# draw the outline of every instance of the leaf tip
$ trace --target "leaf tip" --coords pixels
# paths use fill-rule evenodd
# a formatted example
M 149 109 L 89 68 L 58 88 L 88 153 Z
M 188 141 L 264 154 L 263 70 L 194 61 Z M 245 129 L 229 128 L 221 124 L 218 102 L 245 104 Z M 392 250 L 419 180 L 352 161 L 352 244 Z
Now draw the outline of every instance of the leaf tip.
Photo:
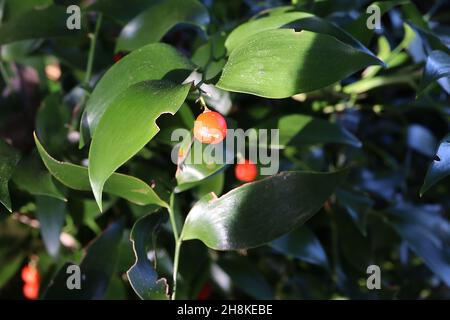
M 103 212 L 102 207 L 102 196 L 103 184 L 96 183 L 92 178 L 90 174 L 89 176 L 90 181 L 92 192 L 93 190 L 94 197 L 99 208 L 100 212 Z

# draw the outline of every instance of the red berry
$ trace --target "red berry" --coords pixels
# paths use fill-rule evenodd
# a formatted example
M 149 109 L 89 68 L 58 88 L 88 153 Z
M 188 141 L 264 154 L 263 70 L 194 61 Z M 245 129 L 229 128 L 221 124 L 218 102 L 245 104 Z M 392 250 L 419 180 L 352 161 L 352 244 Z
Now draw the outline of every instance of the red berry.
M 35 300 L 38 298 L 39 294 L 39 283 L 35 282 L 37 283 L 28 282 L 30 283 L 25 283 L 23 287 L 23 294 L 27 299 L 31 300 Z
M 216 112 L 212 111 L 206 111 L 199 115 L 196 120 L 194 126 L 194 137 L 199 141 L 206 144 L 216 144 L 222 142 L 226 136 L 227 126 L 225 118 L 220 114 Z
M 21 276 L 22 280 L 26 283 L 33 284 L 39 284 L 40 278 L 39 273 L 36 267 L 30 265 L 26 265 L 28 266 L 23 267 L 21 272 Z
M 125 55 L 123 52 L 120 52 L 116 53 L 113 57 L 113 61 L 116 62 L 117 62 L 122 59 Z
M 250 182 L 255 180 L 258 175 L 258 173 L 257 166 L 250 160 L 246 160 L 242 163 L 240 163 L 236 164 L 235 169 L 235 175 L 238 180 L 245 182 Z
M 212 286 L 210 283 L 206 283 L 202 288 L 197 297 L 198 300 L 206 300 L 211 296 L 213 287 Z

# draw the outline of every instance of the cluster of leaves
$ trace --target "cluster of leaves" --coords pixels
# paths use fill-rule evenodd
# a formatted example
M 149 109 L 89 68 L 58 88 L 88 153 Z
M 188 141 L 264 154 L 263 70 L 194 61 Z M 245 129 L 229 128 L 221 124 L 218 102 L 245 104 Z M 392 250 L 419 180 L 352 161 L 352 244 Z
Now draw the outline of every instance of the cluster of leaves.
M 66 0 L 0 0 L 1 89 L 0 106 L 0 203 L 0 288 L 0 297 L 21 297 L 19 269 L 33 259 L 42 274 L 41 298 L 94 299 L 154 299 L 212 297 L 219 298 L 448 298 L 450 294 L 450 222 L 448 218 L 448 175 L 450 171 L 449 100 L 450 88 L 449 9 L 444 0 L 427 3 L 399 0 L 375 2 L 382 17 L 382 29 L 368 29 L 366 8 L 371 2 L 362 0 L 237 1 L 178 0 L 80 1 L 82 26 L 78 31 L 66 29 Z M 209 163 L 175 165 L 170 160 L 175 143 L 170 136 L 177 127 L 192 130 L 195 117 L 202 111 L 198 100 L 226 116 L 230 128 L 279 129 L 280 173 L 242 185 L 226 164 Z M 366 286 L 367 266 L 377 264 L 382 269 L 382 290 L 370 291 Z M 78 263 L 83 275 L 80 290 L 67 290 L 67 266 Z

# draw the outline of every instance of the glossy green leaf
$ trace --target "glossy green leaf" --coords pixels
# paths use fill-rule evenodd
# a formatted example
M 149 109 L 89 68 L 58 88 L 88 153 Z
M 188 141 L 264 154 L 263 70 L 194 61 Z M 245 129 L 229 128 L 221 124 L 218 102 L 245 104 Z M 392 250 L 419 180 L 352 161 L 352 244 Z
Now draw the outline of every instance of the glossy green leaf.
M 397 67 L 405 62 L 409 59 L 409 56 L 404 50 L 409 48 L 411 44 L 416 38 L 416 34 L 412 28 L 407 24 L 403 22 L 403 27 L 404 35 L 402 40 L 391 52 L 391 49 L 388 40 L 382 36 L 378 38 L 378 57 L 385 62 L 386 66 L 388 69 Z M 381 66 L 371 66 L 366 69 L 363 74 L 363 78 L 370 78 L 374 76 L 383 69 Z
M 411 124 L 407 129 L 407 145 L 412 149 L 431 158 L 435 155 L 436 148 L 437 146 L 437 142 L 431 130 L 424 126 L 417 124 Z
M 79 267 L 81 272 L 81 289 L 74 289 L 70 290 L 67 285 L 68 279 L 74 272 L 67 272 L 68 268 L 70 264 L 65 264 L 59 271 L 45 292 L 44 299 L 80 299 L 84 300 L 95 299 L 102 299 L 106 292 L 110 280 L 116 268 L 117 259 L 119 254 L 119 248 L 124 230 L 124 220 L 122 219 L 110 225 L 98 238 L 91 243 L 87 249 L 86 255 L 83 259 Z
M 105 192 L 115 195 L 137 204 L 142 205 L 155 204 L 166 207 L 168 206 L 164 201 L 160 199 L 150 186 L 143 181 L 134 177 L 122 174 L 114 173 L 106 183 L 104 188 Z M 40 143 L 35 135 L 35 142 L 43 162 L 49 171 L 55 178 L 68 187 L 77 190 L 87 191 L 91 190 L 88 174 L 88 168 L 70 163 L 57 161 L 49 155 Z
M 408 85 L 414 89 L 418 89 L 416 85 L 413 78 L 408 74 L 397 74 L 399 75 L 394 75 L 380 76 L 368 79 L 363 79 L 348 85 L 343 88 L 343 91 L 348 94 L 359 94 L 363 93 L 382 87 L 398 85 L 402 85 L 404 86 Z
M 10 279 L 16 274 L 24 260 L 24 253 L 20 253 L 9 259 L 5 259 L 5 257 L 2 257 L 2 268 L 0 268 L 0 288 L 1 288 L 6 284 L 7 284 Z
M 305 226 L 301 226 L 290 233 L 270 243 L 270 246 L 277 251 L 294 258 L 313 264 L 321 266 L 327 269 L 329 268 L 329 264 L 327 256 L 319 240 L 311 230 Z
M 284 148 L 288 146 L 301 146 L 315 144 L 337 143 L 350 145 L 358 148 L 362 146 L 361 141 L 351 133 L 340 125 L 321 118 L 315 118 L 309 115 L 295 114 L 291 114 L 266 121 L 257 126 L 261 129 L 279 129 L 279 148 Z
M 225 58 L 226 56 L 226 49 L 224 45 L 226 38 L 226 33 L 220 33 L 210 37 L 207 43 L 199 47 L 194 53 L 192 57 L 192 62 L 199 66 L 202 73 L 206 81 L 214 79 L 222 70 L 226 62 Z
M 223 160 L 217 161 L 215 160 L 214 153 L 206 152 L 206 149 L 210 149 L 212 145 L 206 145 L 194 139 L 192 139 L 192 145 L 187 147 L 187 151 L 182 151 L 185 153 L 184 158 L 181 163 L 179 163 L 177 172 L 176 173 L 177 186 L 175 190 L 177 192 L 181 192 L 190 189 L 195 186 L 196 186 L 202 181 L 222 171 L 227 165 Z M 216 145 L 222 149 L 224 157 L 226 157 L 227 151 L 226 147 L 222 145 Z M 201 162 L 196 163 L 196 158 L 198 154 L 201 154 Z M 229 152 L 229 156 L 234 160 L 234 156 Z M 185 150 L 185 146 L 180 147 Z
M 12 176 L 15 168 L 20 158 L 20 153 L 7 144 L 2 140 L 0 140 L 0 201 L 10 212 L 12 211 L 8 183 Z
M 50 5 L 55 1 L 51 0 L 23 0 L 19 1 L 11 0 L 1 0 L 5 3 L 3 4 L 5 11 L 2 21 L 7 21 L 11 19 L 16 17 L 21 14 L 32 9 L 44 8 Z
M 157 231 L 166 216 L 161 212 L 155 212 L 157 213 L 152 213 L 140 219 L 134 224 L 130 237 L 133 244 L 133 249 L 135 254 L 136 260 L 135 264 L 126 272 L 131 285 L 134 290 L 139 297 L 144 300 L 163 299 L 168 299 L 168 285 L 165 278 L 158 279 L 158 276 L 152 263 L 148 260 L 147 253 L 153 245 Z
M 450 222 L 446 219 L 438 212 L 427 209 L 426 206 L 416 206 L 406 203 L 401 203 L 385 212 L 387 222 L 391 225 L 414 252 L 423 259 L 425 263 L 446 285 L 450 285 L 450 253 L 448 245 L 450 241 L 449 231 L 450 229 Z
M 267 16 L 271 16 L 283 14 L 289 12 L 295 11 L 296 7 L 291 5 L 288 5 L 284 6 L 278 6 L 273 8 L 265 9 L 257 13 L 252 17 L 249 19 L 252 20 Z
M 367 28 L 368 19 L 375 17 L 374 11 L 370 11 L 369 13 L 365 12 L 358 18 L 345 28 L 346 30 L 365 45 L 369 45 L 370 41 L 374 35 L 374 31 Z M 379 8 L 380 17 L 389 11 L 396 6 L 405 4 L 409 2 L 408 0 L 396 0 L 392 1 L 378 1 L 374 2 L 367 7 L 375 6 Z
M 280 144 L 282 147 L 287 145 L 300 146 L 307 144 L 326 143 L 338 143 L 350 145 L 356 147 L 361 147 L 362 145 L 361 141 L 344 128 L 335 123 L 332 123 L 326 120 L 312 117 L 306 115 L 295 114 L 282 117 L 278 120 L 278 126 L 280 137 Z
M 347 170 L 329 173 L 285 172 L 236 188 L 219 198 L 212 194 L 203 197 L 191 210 L 187 216 L 181 237 L 183 240 L 198 239 L 204 242 L 208 247 L 218 250 L 233 250 L 250 248 L 260 246 L 277 238 L 303 224 L 317 212 L 339 183 L 345 178 Z
M 116 51 L 120 51 L 127 50 L 131 51 L 147 44 L 160 41 L 165 34 L 176 25 L 181 24 L 189 24 L 197 26 L 204 30 L 209 21 L 209 15 L 207 10 L 200 1 L 194 0 L 167 0 L 157 3 L 149 7 L 125 25 L 120 34 L 117 40 Z
M 195 191 L 194 191 L 197 198 L 201 198 L 207 194 L 212 192 L 218 196 L 220 196 L 221 195 L 224 188 L 225 180 L 225 174 L 224 172 L 220 172 L 206 179 L 196 187 Z
M 22 159 L 17 166 L 12 179 L 19 189 L 23 190 L 33 195 L 39 195 L 52 197 L 61 200 L 66 201 L 64 193 L 58 188 L 49 172 L 45 170 L 40 162 L 38 157 L 33 155 Z
M 450 55 L 442 51 L 436 50 L 431 52 L 427 59 L 422 80 L 420 86 L 420 91 L 423 91 L 427 87 L 434 81 L 444 78 L 450 79 Z
M 268 282 L 261 273 L 257 270 L 252 262 L 247 257 L 229 256 L 221 259 L 220 258 L 219 265 L 231 279 L 233 284 L 252 298 L 264 300 L 269 300 L 274 298 L 274 294 L 273 290 Z
M 120 94 L 133 85 L 146 80 L 169 80 L 180 84 L 184 81 L 194 68 L 191 62 L 169 45 L 158 43 L 148 45 L 134 51 L 120 60 L 109 69 L 97 84 L 88 101 L 83 117 L 83 131 L 89 128 L 90 136 L 93 136 L 97 125 L 104 113 L 118 96 Z
M 342 42 L 331 36 L 304 31 L 296 32 L 291 29 L 278 29 L 255 34 L 233 50 L 216 86 L 224 90 L 247 93 L 270 98 L 283 98 L 292 96 L 299 93 L 311 91 L 330 85 L 369 65 L 381 64 L 379 60 L 372 55 L 358 50 L 351 46 Z
M 450 174 L 450 133 L 441 141 L 437 151 L 435 159 L 432 162 L 429 167 L 423 184 L 420 190 L 420 194 L 422 195 L 429 189 L 434 185 L 446 177 Z
M 211 145 L 203 144 L 194 138 L 191 132 L 181 137 L 182 141 L 179 143 L 178 156 L 178 169 L 176 173 L 177 186 L 174 192 L 182 192 L 198 185 L 204 180 L 217 174 L 224 170 L 227 166 L 235 157 L 234 151 L 227 146 L 227 140 L 220 144 Z M 226 119 L 228 129 L 236 129 L 236 123 L 231 119 Z
M 36 132 L 50 153 L 54 153 L 62 151 L 67 141 L 67 136 L 68 132 L 67 127 L 70 117 L 69 109 L 63 104 L 60 94 L 49 94 L 43 101 L 36 115 Z
M 232 31 L 226 40 L 225 45 L 229 53 L 230 53 L 240 45 L 250 40 L 253 35 L 276 29 L 285 28 L 299 30 L 297 31 L 303 30 L 332 36 L 343 42 L 369 54 L 373 54 L 355 39 L 346 32 L 336 25 L 306 12 L 288 12 L 281 14 L 268 16 L 250 21 L 241 25 Z
M 445 52 L 450 55 L 450 50 L 443 40 L 438 37 L 432 30 L 428 25 L 428 21 L 425 20 L 423 16 L 419 12 L 419 16 L 408 16 L 408 23 L 410 26 L 420 38 L 423 43 L 424 48 L 426 53 L 430 54 L 432 50 L 437 50 Z M 404 9 L 410 5 L 414 6 L 413 2 L 403 7 Z
M 209 250 L 204 244 L 199 241 L 193 241 L 184 243 L 180 251 L 179 266 L 179 275 L 177 283 L 177 287 L 176 298 L 180 300 L 187 299 L 198 299 L 198 296 L 205 284 L 210 281 L 211 271 L 211 258 Z M 169 270 L 173 270 L 173 264 L 171 260 L 168 265 Z M 158 261 L 160 267 L 162 262 L 160 258 Z M 191 258 L 195 256 L 195 260 Z
M 65 213 L 66 203 L 58 199 L 45 196 L 38 196 L 36 199 L 36 204 L 37 208 L 36 213 L 38 219 L 40 223 L 40 229 L 44 243 L 48 253 L 54 258 L 58 255 L 60 247 L 60 235 L 65 219 Z
M 408 20 L 418 27 L 422 29 L 427 31 L 431 31 L 431 29 L 429 28 L 427 20 L 417 7 L 415 3 L 409 1 L 409 3 L 405 4 L 402 8 L 402 10 L 406 18 L 405 20 Z
M 367 235 L 367 215 L 369 211 L 374 205 L 374 201 L 364 194 L 360 192 L 350 191 L 339 189 L 336 192 L 337 199 L 345 208 L 347 212 L 355 223 L 361 233 L 365 236 Z
M 1 50 L 1 56 L 2 60 L 10 62 L 15 61 L 19 61 L 23 59 L 26 59 L 29 54 L 36 49 L 44 42 L 40 39 L 34 39 L 32 40 L 27 40 L 19 41 L 4 45 L 2 45 Z
M 102 190 L 105 182 L 117 169 L 140 150 L 154 137 L 159 130 L 156 121 L 163 113 L 175 114 L 186 98 L 190 88 L 190 84 L 184 85 L 179 85 L 166 81 L 144 81 L 128 88 L 113 101 L 101 119 L 94 134 L 89 152 L 89 178 L 96 201 L 101 209 Z
M 125 1 L 109 0 L 98 0 L 83 9 L 88 12 L 100 12 L 109 17 L 123 24 L 136 16 L 145 9 L 153 3 L 160 1 L 158 0 L 129 0 Z
M 4 44 L 22 40 L 54 37 L 71 36 L 82 34 L 77 30 L 69 30 L 66 25 L 67 15 L 65 7 L 53 5 L 47 7 L 28 10 L 14 17 L 5 23 L 0 28 L 0 44 Z

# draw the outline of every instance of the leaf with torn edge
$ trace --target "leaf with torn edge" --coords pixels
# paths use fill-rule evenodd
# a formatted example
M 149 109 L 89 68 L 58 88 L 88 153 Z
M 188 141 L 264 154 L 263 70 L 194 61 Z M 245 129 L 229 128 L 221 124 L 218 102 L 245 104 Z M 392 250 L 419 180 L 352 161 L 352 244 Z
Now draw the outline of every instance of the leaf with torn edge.
M 151 80 L 138 83 L 130 87 L 118 96 L 104 113 L 93 136 L 89 152 L 89 178 L 95 198 L 100 209 L 102 208 L 102 192 L 106 181 L 117 169 L 132 157 L 146 145 L 159 131 L 156 121 L 163 113 L 175 114 L 184 102 L 190 89 L 191 84 L 179 85 L 172 82 Z
M 168 285 L 165 278 L 158 279 L 158 276 L 147 256 L 150 244 L 153 248 L 155 239 L 159 227 L 167 216 L 162 212 L 154 212 L 156 213 L 151 213 L 140 219 L 135 223 L 131 232 L 130 239 L 133 244 L 133 248 L 136 259 L 135 263 L 127 272 L 128 278 L 133 289 L 140 298 L 144 300 L 152 300 L 157 299 L 164 300 L 168 300 Z

